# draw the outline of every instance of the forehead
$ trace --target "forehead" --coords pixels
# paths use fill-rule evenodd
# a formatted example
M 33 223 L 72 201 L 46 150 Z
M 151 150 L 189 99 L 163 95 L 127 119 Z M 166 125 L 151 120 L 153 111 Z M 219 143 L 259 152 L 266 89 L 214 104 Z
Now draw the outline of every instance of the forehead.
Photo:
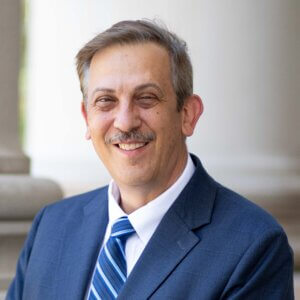
M 144 81 L 154 81 L 157 83 L 166 84 L 165 81 L 171 81 L 170 59 L 167 50 L 161 46 L 151 42 L 144 43 L 123 45 L 114 45 L 97 52 L 93 57 L 90 65 L 89 76 L 89 88 L 101 83 L 100 85 L 112 83 L 116 84 L 125 83 L 125 82 L 134 84 L 135 82 L 140 84 Z

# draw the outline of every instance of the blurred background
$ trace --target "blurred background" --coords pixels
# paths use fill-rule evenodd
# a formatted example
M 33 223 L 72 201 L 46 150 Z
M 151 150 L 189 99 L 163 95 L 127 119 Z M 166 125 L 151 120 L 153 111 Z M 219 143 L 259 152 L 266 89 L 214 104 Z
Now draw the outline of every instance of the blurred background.
M 188 141 L 190 152 L 197 154 L 210 174 L 223 184 L 235 190 L 262 206 L 275 216 L 286 230 L 295 254 L 295 271 L 300 270 L 300 39 L 300 1 L 296 0 L 154 0 L 150 1 L 134 0 L 87 0 L 51 0 L 0 0 L 0 299 L 4 297 L 5 291 L 13 275 L 17 257 L 34 215 L 44 205 L 68 196 L 107 184 L 110 177 L 94 152 L 91 143 L 84 139 L 85 125 L 80 112 L 81 95 L 75 67 L 75 55 L 84 44 L 97 34 L 120 20 L 148 18 L 161 20 L 187 42 L 194 69 L 194 91 L 202 97 L 205 109 L 194 135 Z M 299 287 L 299 274 L 295 272 L 296 284 Z

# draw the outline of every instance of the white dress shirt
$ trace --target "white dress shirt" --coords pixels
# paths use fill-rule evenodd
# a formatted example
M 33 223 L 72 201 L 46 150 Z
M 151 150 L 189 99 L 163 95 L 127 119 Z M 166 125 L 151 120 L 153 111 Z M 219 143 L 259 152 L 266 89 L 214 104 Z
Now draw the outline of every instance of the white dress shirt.
M 102 246 L 105 244 L 109 237 L 111 232 L 111 228 L 114 222 L 119 218 L 123 216 L 127 216 L 136 232 L 127 239 L 125 249 L 127 268 L 127 274 L 129 275 L 148 242 L 165 214 L 187 184 L 195 171 L 195 167 L 189 154 L 188 156 L 187 163 L 183 172 L 174 184 L 156 198 L 128 215 L 125 213 L 119 205 L 120 193 L 116 183 L 112 180 L 109 185 L 108 194 L 108 205 L 109 221 Z

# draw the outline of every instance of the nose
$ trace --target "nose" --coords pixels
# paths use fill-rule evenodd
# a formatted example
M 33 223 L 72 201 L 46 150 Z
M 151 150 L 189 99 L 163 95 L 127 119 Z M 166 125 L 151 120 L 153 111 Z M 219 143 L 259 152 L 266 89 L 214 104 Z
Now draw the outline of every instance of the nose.
M 137 109 L 132 105 L 124 104 L 126 105 L 120 105 L 118 111 L 117 109 L 114 121 L 114 127 L 124 132 L 129 132 L 140 127 L 141 125 L 141 120 L 138 109 Z

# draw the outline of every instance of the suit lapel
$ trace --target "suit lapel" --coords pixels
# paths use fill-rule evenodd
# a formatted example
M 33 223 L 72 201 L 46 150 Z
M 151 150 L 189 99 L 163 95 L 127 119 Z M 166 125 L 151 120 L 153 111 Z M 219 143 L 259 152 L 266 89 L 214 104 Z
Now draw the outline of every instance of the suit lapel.
M 211 217 L 216 190 L 216 184 L 207 174 L 203 168 L 198 158 L 192 156 L 196 167 L 196 171 L 188 184 L 166 214 L 159 225 L 139 259 L 127 280 L 118 298 L 123 300 L 128 299 L 144 299 L 150 297 L 159 286 L 193 248 L 201 240 L 193 232 L 193 230 L 209 223 Z
M 146 299 L 161 283 L 199 241 L 199 240 L 173 212 L 170 212 L 160 225 L 148 244 L 128 278 L 126 283 L 118 298 L 119 299 Z
M 77 219 L 72 218 L 72 221 L 68 222 L 65 232 L 69 233 L 64 238 L 64 246 L 62 250 L 62 262 L 59 274 L 63 274 L 61 282 L 62 284 L 60 295 L 61 293 L 62 297 L 65 292 L 66 299 L 71 296 L 75 299 L 83 299 L 87 289 L 94 267 L 104 236 L 108 220 L 107 189 L 103 189 L 90 199 L 85 207 L 81 208 Z
M 84 287 L 84 291 L 86 291 L 93 272 L 94 267 L 103 241 L 106 229 L 108 222 L 108 208 L 107 189 L 103 189 L 101 195 L 99 195 L 84 208 L 84 223 L 82 228 L 83 236 L 81 247 L 84 254 L 84 261 L 82 261 L 82 267 L 86 266 L 87 270 L 86 274 L 84 279 L 81 275 L 81 280 L 86 283 Z

